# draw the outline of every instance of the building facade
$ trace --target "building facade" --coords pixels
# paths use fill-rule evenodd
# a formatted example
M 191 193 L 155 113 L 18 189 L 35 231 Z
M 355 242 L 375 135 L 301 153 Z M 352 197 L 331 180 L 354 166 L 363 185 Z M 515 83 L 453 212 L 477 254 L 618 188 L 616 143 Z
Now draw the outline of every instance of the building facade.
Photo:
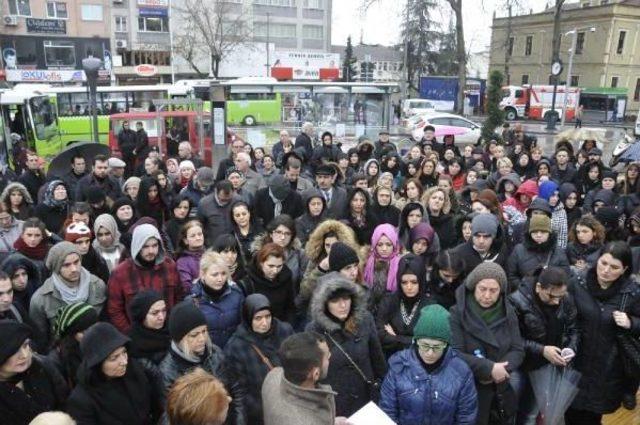
M 560 58 L 565 66 L 560 78 L 560 82 L 568 82 L 571 86 L 584 87 L 626 88 L 628 96 L 627 112 L 634 113 L 640 108 L 640 0 L 582 0 L 577 3 L 568 3 L 562 13 Z M 549 83 L 552 54 L 553 22 L 554 14 L 552 9 L 541 13 L 513 17 L 511 37 L 507 40 L 507 18 L 494 18 L 490 52 L 490 70 L 504 71 L 506 50 L 510 53 L 509 68 L 511 85 Z M 568 64 L 574 29 L 576 34 L 576 50 L 574 54 L 572 76 L 567 80 Z
M 389 46 L 371 45 L 361 44 L 353 46 L 353 53 L 357 60 L 355 64 L 355 68 L 359 75 L 356 79 L 361 80 L 362 72 L 362 64 L 365 62 L 373 63 L 373 72 L 372 74 L 374 82 L 398 82 L 403 80 L 403 54 L 399 49 Z M 346 46 L 333 45 L 331 51 L 344 57 Z
M 11 82 L 81 82 L 84 77 L 82 71 L 82 60 L 90 55 L 104 60 L 109 67 L 111 56 L 110 36 L 111 32 L 110 21 L 111 0 L 76 0 L 72 1 L 22 0 L 0 0 L 0 35 L 1 67 L 4 77 Z M 101 73 L 103 80 L 109 81 L 108 70 Z

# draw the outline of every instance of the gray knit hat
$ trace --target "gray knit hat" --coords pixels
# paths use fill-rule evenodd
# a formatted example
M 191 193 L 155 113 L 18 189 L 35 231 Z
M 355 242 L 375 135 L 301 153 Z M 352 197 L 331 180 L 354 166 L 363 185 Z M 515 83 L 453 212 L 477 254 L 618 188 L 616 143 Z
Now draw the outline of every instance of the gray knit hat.
M 498 226 L 499 224 L 497 218 L 493 214 L 487 213 L 482 213 L 474 217 L 472 221 L 472 234 L 475 235 L 479 233 L 486 234 L 490 235 L 495 238 L 497 234 Z
M 470 290 L 475 290 L 477 283 L 484 279 L 494 279 L 498 282 L 503 293 L 507 290 L 508 283 L 506 274 L 503 268 L 499 264 L 491 262 L 484 262 L 476 266 L 466 278 L 465 283 L 466 288 Z
M 74 243 L 66 241 L 63 241 L 56 244 L 50 249 L 48 254 L 46 258 L 45 265 L 50 272 L 54 273 L 59 274 L 60 270 L 64 261 L 67 256 L 74 253 L 81 256 L 80 252 Z

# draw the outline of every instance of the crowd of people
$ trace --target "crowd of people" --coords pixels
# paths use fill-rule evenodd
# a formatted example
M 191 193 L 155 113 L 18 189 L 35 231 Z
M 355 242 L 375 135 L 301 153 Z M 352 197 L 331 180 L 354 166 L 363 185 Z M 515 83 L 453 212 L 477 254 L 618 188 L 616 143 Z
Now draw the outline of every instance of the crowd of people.
M 406 152 L 400 152 L 383 130 L 375 143 L 363 136 L 346 153 L 327 131 L 316 138 L 314 126 L 306 122 L 294 141 L 284 129 L 271 149 L 254 148 L 239 137 L 230 139 L 229 154 L 215 170 L 203 164 L 188 142 L 179 143 L 167 159 L 125 124 L 119 136 L 122 158 L 71 156 L 68 172 L 47 177 L 36 153 L 27 153 L 22 175 L 3 169 L 0 178 L 0 419 L 3 424 L 207 425 L 349 424 L 348 418 L 372 400 L 397 424 L 535 425 L 540 415 L 530 376 L 544 367 L 576 369 L 581 375 L 577 395 L 564 415 L 568 425 L 600 424 L 603 415 L 621 408 L 634 409 L 640 376 L 628 343 L 640 337 L 640 289 L 635 276 L 640 267 L 640 165 L 632 163 L 617 171 L 605 167 L 596 140 L 559 141 L 548 157 L 521 126 L 473 146 L 456 145 L 453 135 L 437 139 L 431 126 Z

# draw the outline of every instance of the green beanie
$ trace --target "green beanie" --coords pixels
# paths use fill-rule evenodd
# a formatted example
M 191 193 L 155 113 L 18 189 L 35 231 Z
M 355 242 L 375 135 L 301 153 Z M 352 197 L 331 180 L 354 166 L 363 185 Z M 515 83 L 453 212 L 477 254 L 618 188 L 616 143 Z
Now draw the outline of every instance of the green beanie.
M 437 339 L 449 343 L 450 341 L 450 334 L 449 313 L 443 306 L 436 304 L 424 306 L 420 312 L 419 318 L 413 330 L 413 339 L 416 340 L 423 338 Z

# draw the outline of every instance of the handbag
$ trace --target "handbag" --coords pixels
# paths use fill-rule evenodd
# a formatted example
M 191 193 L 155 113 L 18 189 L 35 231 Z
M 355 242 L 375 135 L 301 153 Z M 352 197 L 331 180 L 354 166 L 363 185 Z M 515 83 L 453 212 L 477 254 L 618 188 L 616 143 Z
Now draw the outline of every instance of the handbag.
M 511 385 L 507 383 L 501 384 L 494 384 L 494 395 L 489 414 L 489 423 L 495 425 L 512 425 L 517 411 L 518 404 L 516 395 Z
M 274 369 L 274 365 L 272 363 L 262 352 L 255 344 L 250 344 L 253 349 L 257 354 L 261 360 L 267 367 L 269 371 L 273 370 Z
M 616 338 L 625 375 L 635 378 L 640 378 L 640 340 L 634 336 L 627 330 L 622 330 L 617 333 Z M 620 305 L 620 311 L 624 312 L 628 297 L 628 293 L 623 293 Z
M 365 383 L 367 387 L 369 393 L 369 397 L 372 402 L 378 403 L 380 395 L 380 383 L 372 379 L 369 379 L 359 366 L 355 362 L 335 339 L 327 332 L 324 333 L 340 351 L 357 372 Z

